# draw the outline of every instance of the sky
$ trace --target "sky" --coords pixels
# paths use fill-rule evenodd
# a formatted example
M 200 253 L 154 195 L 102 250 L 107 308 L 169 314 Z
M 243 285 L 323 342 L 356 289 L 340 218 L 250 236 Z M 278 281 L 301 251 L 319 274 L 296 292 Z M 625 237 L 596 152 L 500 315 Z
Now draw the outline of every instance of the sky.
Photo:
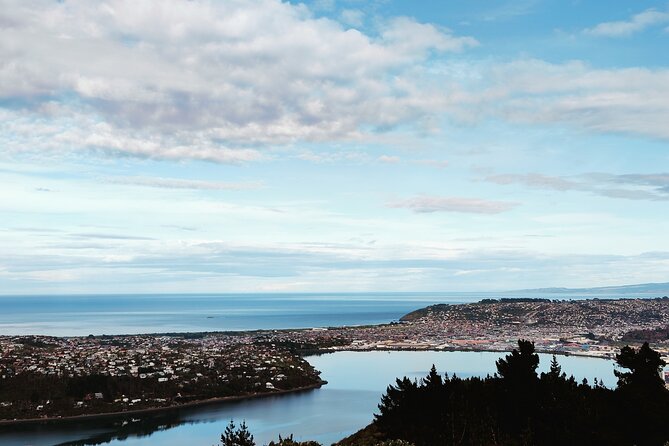
M 318 0 L 304 3 L 273 0 L 119 0 L 97 1 L 0 0 L 0 294 L 251 292 L 482 291 L 551 287 L 590 287 L 669 280 L 669 2 L 634 0 L 480 0 L 402 1 Z

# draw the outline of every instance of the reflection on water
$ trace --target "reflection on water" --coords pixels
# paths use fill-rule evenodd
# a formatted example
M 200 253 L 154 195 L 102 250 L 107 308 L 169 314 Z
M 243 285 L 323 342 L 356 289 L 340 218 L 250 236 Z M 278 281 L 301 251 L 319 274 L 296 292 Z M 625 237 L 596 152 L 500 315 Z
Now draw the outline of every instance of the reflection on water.
M 186 423 L 180 420 L 178 414 L 160 414 L 142 420 L 138 419 L 133 419 L 116 422 L 105 426 L 101 426 L 99 433 L 95 434 L 84 440 L 68 441 L 58 444 L 64 446 L 73 446 L 96 445 L 108 443 L 115 439 L 122 441 L 132 437 L 143 437 L 150 436 L 156 432 L 163 431 Z
M 4 446 L 17 445 L 86 445 L 109 444 L 115 446 L 154 446 L 211 445 L 217 443 L 229 419 L 246 420 L 260 446 L 279 436 L 294 433 L 296 441 L 312 439 L 328 445 L 354 432 L 369 423 L 386 386 L 399 376 L 418 378 L 425 376 L 433 362 L 440 372 L 454 373 L 461 377 L 482 376 L 495 372 L 495 360 L 503 354 L 487 352 L 340 352 L 307 358 L 329 383 L 322 388 L 298 393 L 251 400 L 212 404 L 193 408 L 176 409 L 158 414 L 139 416 L 134 419 L 94 420 L 14 427 L 0 427 L 0 444 Z M 564 371 L 580 380 L 585 377 L 591 382 L 596 377 L 610 387 L 615 385 L 612 362 L 597 359 L 573 357 L 559 357 Z M 550 355 L 541 355 L 540 371 L 548 370 Z

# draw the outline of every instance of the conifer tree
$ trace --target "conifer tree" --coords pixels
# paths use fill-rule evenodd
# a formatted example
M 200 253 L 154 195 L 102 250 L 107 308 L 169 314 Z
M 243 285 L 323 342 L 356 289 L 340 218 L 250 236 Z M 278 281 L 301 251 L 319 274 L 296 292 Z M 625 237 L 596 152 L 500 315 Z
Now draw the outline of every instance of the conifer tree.
M 443 385 L 443 381 L 441 376 L 437 372 L 435 365 L 433 364 L 427 377 L 422 380 L 422 384 L 429 388 L 429 389 L 441 387 Z
M 233 420 L 230 421 L 221 437 L 221 446 L 255 446 L 254 437 L 249 431 L 244 420 L 238 428 L 236 428 Z
M 619 367 L 629 369 L 629 373 L 617 370 L 613 371 L 618 379 L 618 388 L 624 388 L 628 387 L 640 390 L 652 390 L 664 388 L 664 384 L 660 376 L 660 372 L 666 364 L 661 358 L 660 354 L 650 348 L 648 342 L 645 342 L 637 352 L 633 347 L 626 346 L 622 348 L 620 354 L 616 354 L 616 362 Z
M 526 383 L 530 383 L 536 380 L 537 376 L 536 370 L 539 364 L 539 357 L 535 352 L 534 343 L 527 340 L 519 340 L 518 343 L 519 348 L 514 350 L 504 358 L 499 359 L 496 364 L 499 375 L 507 382 L 519 384 Z
M 235 425 L 232 418 L 229 423 L 226 427 L 223 434 L 221 436 L 221 442 L 222 446 L 236 446 L 235 441 Z
M 254 437 L 249 431 L 245 421 L 242 421 L 241 425 L 236 432 L 236 436 L 235 438 L 237 442 L 237 446 L 255 446 Z
M 552 359 L 550 365 L 549 376 L 554 379 L 558 379 L 561 375 L 562 370 L 556 358 L 556 355 L 552 355 Z

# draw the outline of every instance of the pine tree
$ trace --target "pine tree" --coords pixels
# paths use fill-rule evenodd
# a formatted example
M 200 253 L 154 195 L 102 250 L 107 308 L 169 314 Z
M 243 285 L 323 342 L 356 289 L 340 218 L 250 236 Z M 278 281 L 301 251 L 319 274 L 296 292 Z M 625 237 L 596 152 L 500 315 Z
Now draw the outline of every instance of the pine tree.
M 561 375 L 562 370 L 556 358 L 556 355 L 552 355 L 552 359 L 550 365 L 549 376 L 554 379 L 558 379 Z
M 249 431 L 244 420 L 238 428 L 235 428 L 234 420 L 230 420 L 230 421 L 221 437 L 221 446 L 255 446 L 254 437 Z
M 224 432 L 221 436 L 221 442 L 222 446 L 236 446 L 235 441 L 235 425 L 232 419 L 231 419 L 229 424 L 226 427 Z
M 427 377 L 422 380 L 423 385 L 430 389 L 441 387 L 443 384 L 442 378 L 437 372 L 435 365 L 433 364 Z
M 236 446 L 255 446 L 254 437 L 249 431 L 245 421 L 242 421 L 240 426 L 235 433 Z

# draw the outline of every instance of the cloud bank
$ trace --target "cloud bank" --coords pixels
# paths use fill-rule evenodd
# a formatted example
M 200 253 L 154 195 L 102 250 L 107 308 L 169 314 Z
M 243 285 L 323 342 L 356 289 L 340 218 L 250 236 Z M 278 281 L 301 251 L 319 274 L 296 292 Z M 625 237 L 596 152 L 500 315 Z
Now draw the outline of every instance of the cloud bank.
M 581 191 L 611 198 L 620 198 L 634 200 L 669 201 L 669 173 L 643 174 L 626 174 L 616 175 L 604 173 L 592 173 L 569 177 L 553 176 L 535 173 L 527 174 L 506 174 L 492 175 L 485 178 L 486 181 L 501 185 L 520 184 L 530 188 L 560 191 Z
M 473 198 L 453 197 L 427 196 L 419 196 L 404 200 L 393 202 L 388 205 L 392 208 L 404 208 L 419 213 L 448 212 L 482 214 L 496 214 L 508 211 L 517 206 L 517 203 L 501 201 L 478 199 Z
M 257 146 L 288 144 L 295 141 L 339 140 L 354 137 L 365 129 L 385 128 L 419 122 L 442 106 L 443 99 L 412 82 L 413 72 L 433 53 L 458 52 L 479 44 L 474 38 L 457 36 L 445 29 L 400 16 L 378 24 L 378 35 L 367 35 L 328 19 L 314 17 L 307 7 L 273 0 L 216 2 L 204 1 L 163 2 L 156 0 L 112 0 L 105 3 L 32 1 L 7 1 L 0 13 L 0 100 L 5 105 L 3 134 L 17 133 L 13 147 L 26 147 L 16 140 L 23 134 L 35 135 L 30 146 L 49 148 L 83 148 L 150 158 L 197 159 L 218 162 L 241 162 L 261 159 Z
M 669 140 L 669 69 L 660 68 L 593 68 L 582 62 L 550 63 L 533 58 L 501 63 L 489 60 L 453 61 L 450 55 L 476 47 L 479 43 L 474 37 L 457 35 L 449 29 L 403 17 L 379 19 L 371 31 L 362 32 L 331 19 L 316 17 L 308 7 L 272 0 L 215 2 L 205 1 L 111 0 L 105 3 L 7 0 L 0 12 L 0 142 L 4 152 L 39 151 L 54 156 L 83 149 L 104 155 L 173 160 L 198 160 L 219 163 L 245 163 L 273 159 L 275 148 L 313 142 L 371 141 L 370 137 L 394 129 L 424 133 L 436 132 L 444 116 L 457 124 L 492 119 L 527 125 L 564 124 L 598 133 L 624 133 Z M 587 32 L 608 35 L 631 33 L 668 19 L 668 12 L 649 9 L 624 22 L 602 23 Z
M 198 180 L 189 180 L 174 178 L 150 177 L 135 176 L 133 177 L 113 177 L 105 178 L 106 182 L 114 184 L 140 186 L 168 189 L 216 190 L 222 191 L 251 190 L 262 188 L 262 183 L 258 182 L 222 182 Z

